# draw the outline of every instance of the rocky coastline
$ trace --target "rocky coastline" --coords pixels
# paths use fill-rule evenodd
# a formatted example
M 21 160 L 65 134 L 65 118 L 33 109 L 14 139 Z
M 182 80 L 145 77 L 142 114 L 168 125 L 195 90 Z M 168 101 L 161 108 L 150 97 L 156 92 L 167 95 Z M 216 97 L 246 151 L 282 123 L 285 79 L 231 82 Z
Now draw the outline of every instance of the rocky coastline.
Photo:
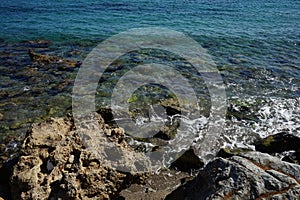
M 199 164 L 201 160 L 191 152 L 178 159 L 175 167 L 162 170 L 158 173 L 148 173 L 132 174 L 118 171 L 104 165 L 86 149 L 76 131 L 71 115 L 63 118 L 50 118 L 44 122 L 33 124 L 23 141 L 17 156 L 4 162 L 1 168 L 1 175 L 0 196 L 4 199 L 297 199 L 300 194 L 300 179 L 299 150 L 300 138 L 284 133 L 276 134 L 260 140 L 255 144 L 258 151 L 221 149 L 215 158 L 206 164 Z M 100 114 L 96 114 L 100 122 L 99 126 L 104 132 L 111 141 L 123 145 L 129 152 L 134 150 L 127 146 L 123 129 L 113 128 L 106 124 Z M 289 151 L 289 154 L 283 153 Z
M 120 199 L 141 199 L 145 200 L 156 199 L 296 199 L 300 197 L 300 138 L 286 132 L 275 133 L 265 138 L 258 138 L 253 144 L 256 150 L 246 149 L 232 149 L 226 148 L 220 149 L 216 157 L 207 163 L 203 163 L 201 159 L 190 149 L 167 169 L 163 169 L 158 172 L 133 174 L 119 171 L 105 165 L 86 148 L 76 130 L 71 114 L 65 116 L 65 110 L 60 114 L 60 108 L 51 106 L 60 103 L 60 99 L 56 99 L 50 106 L 46 113 L 41 113 L 42 117 L 29 119 L 13 124 L 8 127 L 2 125 L 0 131 L 11 131 L 22 130 L 27 135 L 18 135 L 10 134 L 5 137 L 5 142 L 1 143 L 0 170 L 0 199 Z M 22 44 L 11 46 L 0 40 L 1 56 L 3 70 L 9 75 L 16 72 L 15 76 L 32 84 L 30 87 L 25 85 L 21 93 L 25 96 L 3 90 L 0 96 L 4 100 L 1 106 L 13 109 L 32 96 L 51 95 L 69 92 L 73 82 L 73 77 L 67 73 L 77 70 L 81 63 L 72 58 L 77 51 L 70 51 L 71 59 L 42 53 L 48 50 L 51 42 L 43 40 L 22 42 Z M 126 132 L 122 129 L 113 126 L 107 122 L 112 118 L 111 111 L 104 108 L 94 115 L 100 123 L 97 130 L 104 134 L 112 142 L 117 144 L 130 154 L 134 149 L 128 145 L 126 138 Z M 256 117 L 249 113 L 245 105 L 241 112 L 229 107 L 228 118 L 243 119 L 257 121 Z M 53 80 L 57 75 L 66 78 L 55 83 L 47 82 L 39 82 L 39 86 L 34 85 L 41 77 L 45 80 Z M 180 113 L 177 106 L 168 103 L 163 106 L 168 108 L 170 115 Z M 11 48 L 22 53 L 19 61 L 11 58 L 19 55 L 11 55 Z M 161 132 L 161 137 L 170 138 L 170 129 Z M 0 121 L 10 119 L 7 113 L 0 113 Z M 62 98 L 64 102 L 68 101 L 62 106 L 70 106 L 70 98 Z M 93 132 L 93 126 L 87 129 Z M 14 97 L 14 101 L 6 100 Z M 37 101 L 32 107 L 39 105 Z

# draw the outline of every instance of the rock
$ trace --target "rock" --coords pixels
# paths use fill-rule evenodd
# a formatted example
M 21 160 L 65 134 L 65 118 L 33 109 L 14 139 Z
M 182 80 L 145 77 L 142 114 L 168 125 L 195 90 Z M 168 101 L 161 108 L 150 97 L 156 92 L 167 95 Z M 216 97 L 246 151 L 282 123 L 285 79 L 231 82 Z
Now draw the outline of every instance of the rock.
M 172 139 L 176 133 L 179 126 L 179 122 L 176 119 L 171 122 L 172 121 L 168 121 L 164 126 L 157 130 L 157 133 L 152 137 L 146 138 L 148 137 L 144 137 L 138 138 L 140 137 L 134 137 L 134 139 L 145 142 L 149 142 L 155 145 L 166 145 L 166 141 Z M 114 110 L 114 114 L 111 108 L 107 108 L 103 107 L 97 110 L 97 113 L 101 114 L 106 124 L 107 124 L 111 127 L 118 127 L 118 125 L 114 119 L 117 118 L 124 118 L 124 116 L 128 116 L 127 112 L 120 109 L 118 110 Z M 133 118 L 137 117 L 137 113 L 135 113 L 129 112 L 129 115 Z
M 115 125 L 116 125 L 116 121 L 115 123 L 114 118 L 115 118 L 112 112 L 112 110 L 113 109 L 109 108 L 102 107 L 98 109 L 97 112 L 98 113 L 101 115 L 104 120 L 106 124 Z
M 194 177 L 189 174 L 191 173 L 180 172 L 173 170 L 164 170 L 157 174 L 158 173 L 149 174 L 146 181 L 145 185 L 139 185 L 135 184 L 131 185 L 128 189 L 124 190 L 120 193 L 123 198 L 123 199 L 136 200 L 142 199 L 143 200 L 158 200 L 163 199 L 170 193 L 179 186 L 181 182 L 187 180 L 187 181 L 193 178 Z
M 78 50 L 74 50 L 67 52 L 67 54 L 68 57 L 77 56 L 81 54 L 82 53 Z
M 63 66 L 60 67 L 64 68 L 63 65 L 68 65 L 66 66 L 72 67 L 76 67 L 80 66 L 81 63 L 77 61 L 69 60 L 54 56 L 45 55 L 36 53 L 31 49 L 30 48 L 28 52 L 31 59 L 34 63 L 42 65 L 55 64 L 59 64 Z
M 47 48 L 51 45 L 51 41 L 47 40 L 30 40 L 28 41 L 23 41 L 22 44 L 28 46 L 32 48 Z
M 288 154 L 283 157 L 282 160 L 285 161 L 292 163 L 294 163 L 300 165 L 300 149 L 296 150 L 298 151 L 292 152 L 288 152 Z
M 18 158 L 16 157 L 13 158 L 8 160 L 4 162 L 3 163 L 0 169 L 0 178 L 1 176 L 0 183 L 0 200 L 1 198 L 1 197 L 5 199 L 11 199 L 10 190 L 9 181 L 11 174 L 12 176 L 13 166 L 18 162 Z
M 181 186 L 166 197 L 166 200 L 186 199 L 188 200 L 195 199 L 199 200 L 204 199 L 297 199 L 300 195 L 300 174 L 298 173 L 300 170 L 300 166 L 295 164 L 284 162 L 277 158 L 270 155 L 258 152 L 247 152 L 226 159 L 222 158 L 216 158 L 208 163 L 204 168 L 200 170 L 196 177 L 192 180 Z
M 227 158 L 231 157 L 235 155 L 239 155 L 240 153 L 252 151 L 250 149 L 240 148 L 233 149 L 229 148 L 221 148 L 219 152 L 218 152 L 216 156 L 218 157 Z
M 267 137 L 256 142 L 255 141 L 255 146 L 256 150 L 261 152 L 268 153 L 280 153 L 285 151 L 294 150 L 296 150 L 295 151 L 300 149 L 300 138 L 291 134 L 283 132 L 273 135 L 271 135 Z
M 259 118 L 252 113 L 251 112 L 250 108 L 244 105 L 237 106 L 237 105 L 230 104 L 226 113 L 226 117 L 231 120 L 233 118 L 235 118 L 240 121 L 242 120 L 246 120 L 258 122 L 259 120 Z
M 64 118 L 52 118 L 42 123 L 34 124 L 27 134 L 20 151 L 20 155 L 18 163 L 14 166 L 12 175 L 10 179 L 11 194 L 13 199 L 107 199 L 113 199 L 117 197 L 120 191 L 126 188 L 132 183 L 142 184 L 144 180 L 144 176 L 139 174 L 133 174 L 117 171 L 107 166 L 93 154 L 83 145 L 82 140 L 76 131 L 71 116 Z M 100 130 L 106 127 L 100 115 L 95 115 L 99 120 L 100 126 L 98 131 L 94 130 L 97 134 L 101 134 Z M 122 132 L 113 130 L 114 139 Z
M 204 164 L 199 157 L 195 154 L 193 149 L 190 149 L 184 152 L 177 160 L 172 163 L 170 167 L 171 169 L 175 169 L 186 172 L 190 172 L 192 170 L 196 170 L 202 168 Z

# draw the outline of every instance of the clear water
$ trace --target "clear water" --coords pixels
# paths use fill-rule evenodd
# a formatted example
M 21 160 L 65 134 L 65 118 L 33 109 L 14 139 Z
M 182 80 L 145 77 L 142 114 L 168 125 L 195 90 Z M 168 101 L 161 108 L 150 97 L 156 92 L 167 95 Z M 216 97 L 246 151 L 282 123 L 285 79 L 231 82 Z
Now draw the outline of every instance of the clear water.
M 45 115 L 54 105 L 59 108 L 61 99 L 69 98 L 61 107 L 68 107 L 70 103 L 70 89 L 76 72 L 54 73 L 47 73 L 50 84 L 43 79 L 32 81 L 18 77 L 16 72 L 28 65 L 28 57 L 25 51 L 16 48 L 20 42 L 25 40 L 44 39 L 52 41 L 53 47 L 44 51 L 49 54 L 66 56 L 69 50 L 82 50 L 83 54 L 75 58 L 81 60 L 93 46 L 110 36 L 132 28 L 158 26 L 168 28 L 182 32 L 199 42 L 212 56 L 216 63 L 225 83 L 229 104 L 234 112 L 242 112 L 245 116 L 240 120 L 235 117 L 228 119 L 225 136 L 228 145 L 239 145 L 247 143 L 253 139 L 254 135 L 263 136 L 284 131 L 300 135 L 300 7 L 300 1 L 294 0 L 250 0 L 246 1 L 234 0 L 139 0 L 117 0 L 113 1 L 79 0 L 43 0 L 32 2 L 21 0 L 10 1 L 2 0 L 0 4 L 0 36 L 7 44 L 1 50 L 2 54 L 8 51 L 15 56 L 18 64 L 2 64 L 7 61 L 7 57 L 2 57 L 0 73 L 1 81 L 1 90 L 17 94 L 12 97 L 23 97 L 16 106 L 6 103 L 14 100 L 6 96 L 0 99 L 1 105 L 0 112 L 4 116 L 1 122 L 2 127 L 9 123 L 8 128 L 2 128 L 2 133 L 10 129 L 16 122 L 32 116 L 33 119 Z M 62 93 L 54 89 L 57 82 L 61 83 L 67 78 L 70 84 L 68 92 Z M 24 88 L 29 85 L 31 87 L 36 86 L 42 90 L 40 94 L 24 92 Z M 16 71 L 8 71 L 13 66 Z M 250 108 L 245 112 L 244 107 Z M 28 98 L 33 99 L 28 102 Z

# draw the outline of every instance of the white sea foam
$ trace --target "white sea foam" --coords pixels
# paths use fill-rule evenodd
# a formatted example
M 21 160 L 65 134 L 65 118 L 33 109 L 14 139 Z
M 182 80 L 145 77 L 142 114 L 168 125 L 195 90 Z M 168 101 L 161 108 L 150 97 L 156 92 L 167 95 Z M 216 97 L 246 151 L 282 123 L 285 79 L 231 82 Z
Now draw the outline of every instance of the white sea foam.
M 269 98 L 264 100 L 264 103 L 256 110 L 251 113 L 255 115 L 257 120 L 245 119 L 240 120 L 233 117 L 230 119 L 226 119 L 226 124 L 222 132 L 218 133 L 218 137 L 216 142 L 220 142 L 218 148 L 223 148 L 228 147 L 233 149 L 238 148 L 254 149 L 253 142 L 259 138 L 265 137 L 269 135 L 278 133 L 283 131 L 300 136 L 300 106 L 299 108 L 300 99 Z M 180 127 L 177 131 L 176 137 L 168 142 L 169 144 L 168 148 L 164 149 L 167 154 L 185 151 L 192 146 L 196 149 L 200 146 L 206 145 L 202 144 L 207 133 L 207 129 L 209 125 L 209 118 L 203 116 L 197 119 L 192 120 L 185 116 L 177 115 L 169 118 L 169 120 L 173 121 L 181 119 L 181 123 Z M 144 145 L 148 150 L 154 147 L 155 145 L 148 143 L 135 141 L 131 141 L 130 145 L 136 146 L 140 145 Z M 167 119 L 154 113 L 149 121 L 155 122 L 160 121 L 165 123 Z M 256 101 L 254 96 L 245 100 L 250 105 L 254 105 Z M 206 149 L 201 148 L 201 152 L 195 152 L 200 156 L 210 152 L 204 152 Z M 142 124 L 146 121 L 144 118 L 136 121 L 137 124 Z M 239 110 L 240 106 L 233 105 L 234 109 Z M 169 164 L 173 160 L 166 160 L 165 162 Z M 218 122 L 210 122 L 211 123 L 218 124 Z M 213 149 L 216 152 L 220 149 Z M 211 148 L 206 150 L 211 152 Z
M 294 134 L 300 137 L 300 98 L 292 99 L 275 98 L 271 98 L 267 104 L 261 108 L 258 112 L 260 121 L 255 124 L 253 131 L 261 137 L 265 137 L 269 135 L 284 131 L 289 133 Z
M 225 129 L 225 133 L 223 136 L 223 147 L 227 147 L 234 148 L 238 147 L 254 149 L 252 143 L 259 138 L 263 138 L 270 135 L 282 132 L 287 132 L 296 135 L 300 137 L 300 98 L 292 99 L 277 98 L 273 98 L 265 99 L 264 105 L 261 106 L 257 111 L 253 111 L 252 114 L 256 116 L 259 120 L 237 120 L 234 116 L 231 120 L 227 120 L 227 124 Z M 255 103 L 255 98 L 251 96 L 246 102 L 251 105 L 251 104 Z M 238 110 L 239 106 L 232 106 Z

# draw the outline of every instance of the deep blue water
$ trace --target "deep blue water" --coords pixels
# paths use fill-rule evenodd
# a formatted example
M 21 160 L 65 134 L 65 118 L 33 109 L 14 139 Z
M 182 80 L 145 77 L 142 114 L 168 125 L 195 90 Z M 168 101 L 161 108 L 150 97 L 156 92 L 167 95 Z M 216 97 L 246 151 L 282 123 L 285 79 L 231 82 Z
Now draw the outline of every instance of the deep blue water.
M 284 130 L 293 133 L 300 134 L 300 91 L 300 0 L 294 0 L 197 0 L 116 0 L 112 1 L 104 0 L 100 1 L 92 0 L 47 0 L 33 1 L 17 0 L 13 1 L 1 0 L 0 5 L 0 38 L 12 44 L 27 40 L 43 39 L 52 41 L 53 44 L 58 45 L 58 49 L 45 53 L 64 55 L 77 44 L 81 45 L 87 43 L 91 48 L 103 40 L 120 32 L 133 28 L 157 26 L 171 29 L 182 32 L 196 40 L 212 55 L 223 78 L 226 87 L 229 103 L 235 104 L 237 110 L 241 104 L 256 107 L 250 111 L 260 118 L 260 122 L 234 122 L 227 128 L 229 132 L 255 133 L 263 136 Z M 0 112 L 4 114 L 3 119 L 12 124 L 31 115 L 45 115 L 44 111 L 39 111 L 36 105 L 28 105 L 23 100 L 23 111 L 3 103 Z M 18 91 L 31 84 L 27 79 L 21 79 L 13 74 L 5 74 L 7 67 L 1 64 L 1 90 L 6 91 Z M 45 95 L 34 96 L 33 100 L 40 103 L 55 93 L 47 91 Z M 40 82 L 33 83 L 42 85 L 45 89 L 47 84 L 41 78 Z M 60 100 L 47 101 L 48 108 Z M 8 98 L 2 98 L 2 102 L 7 102 Z M 60 75 L 55 75 L 56 79 L 60 79 Z M 26 60 L 26 55 L 19 55 Z M 32 112 L 33 107 L 37 110 Z M 55 96 L 59 100 L 59 95 Z
M 228 0 L 189 0 L 167 0 L 163 1 L 159 0 L 138 0 L 98 1 L 94 0 L 80 1 L 63 0 L 51 1 L 42 0 L 35 2 L 30 2 L 23 0 L 10 1 L 6 0 L 2 0 L 0 4 L 1 30 L 0 37 L 11 40 L 20 40 L 38 38 L 45 38 L 57 41 L 62 41 L 76 39 L 95 39 L 110 36 L 130 28 L 154 26 L 159 26 L 171 28 L 193 36 L 201 36 L 230 38 L 232 37 L 268 40 L 284 40 L 287 42 L 295 43 L 299 42 L 299 38 L 300 2 L 293 0 L 282 1 L 278 0 L 269 1 L 249 0 L 250 1 Z

